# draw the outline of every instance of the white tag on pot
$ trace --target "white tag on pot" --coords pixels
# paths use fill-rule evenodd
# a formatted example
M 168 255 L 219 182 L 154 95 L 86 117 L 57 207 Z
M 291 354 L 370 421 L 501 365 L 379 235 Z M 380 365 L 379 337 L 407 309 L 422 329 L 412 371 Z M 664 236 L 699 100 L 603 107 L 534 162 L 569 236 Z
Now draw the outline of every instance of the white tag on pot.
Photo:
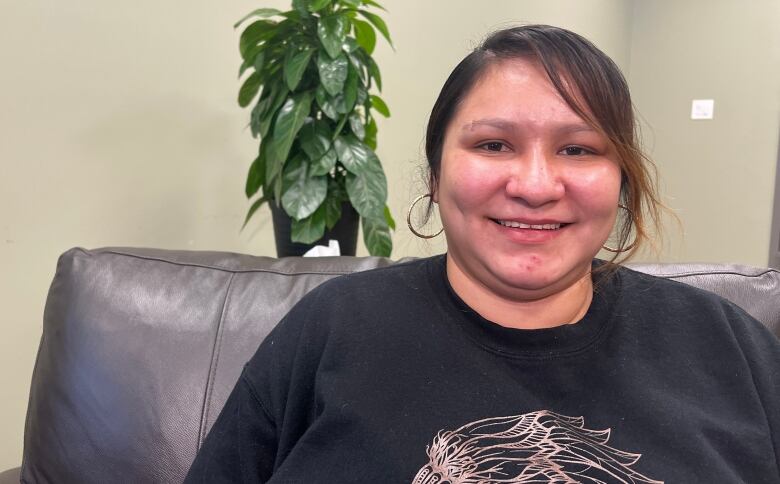
M 335 256 L 340 256 L 340 248 L 339 244 L 337 240 L 329 239 L 329 246 L 320 245 L 314 246 L 303 255 L 303 257 L 312 257 Z

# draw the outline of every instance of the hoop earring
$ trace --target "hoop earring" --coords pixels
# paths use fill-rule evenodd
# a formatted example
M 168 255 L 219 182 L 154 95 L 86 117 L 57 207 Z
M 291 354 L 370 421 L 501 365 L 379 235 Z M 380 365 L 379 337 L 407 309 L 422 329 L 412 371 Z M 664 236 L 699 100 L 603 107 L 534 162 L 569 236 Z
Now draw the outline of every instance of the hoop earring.
M 606 245 L 602 245 L 602 249 L 614 253 L 620 253 L 628 251 L 632 249 L 636 244 L 636 239 L 630 244 L 624 248 L 613 248 Z M 634 220 L 633 212 L 629 208 L 622 204 L 618 204 L 618 207 L 625 210 L 628 214 L 631 220 L 633 226 L 633 218 Z
M 428 239 L 434 238 L 443 232 L 443 226 L 439 231 L 432 235 L 423 234 L 419 232 L 412 226 L 411 219 L 412 210 L 417 203 L 426 198 L 432 198 L 432 194 L 424 194 L 417 197 L 411 204 L 408 210 L 407 215 L 407 224 L 411 232 L 419 238 Z

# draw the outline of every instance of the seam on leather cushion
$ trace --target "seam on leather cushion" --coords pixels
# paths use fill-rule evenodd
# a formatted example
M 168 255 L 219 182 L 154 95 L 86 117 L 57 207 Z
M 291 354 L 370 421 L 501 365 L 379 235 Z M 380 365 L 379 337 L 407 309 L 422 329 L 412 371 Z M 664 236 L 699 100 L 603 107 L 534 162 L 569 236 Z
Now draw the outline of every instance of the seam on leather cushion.
M 218 270 L 231 273 L 268 273 L 282 275 L 292 276 L 313 274 L 314 275 L 343 275 L 356 272 L 352 270 L 340 270 L 334 271 L 320 270 L 316 271 L 312 270 L 291 272 L 278 270 L 264 269 L 234 269 L 216 265 L 185 262 L 176 261 L 157 256 L 147 256 L 120 251 L 113 249 L 109 250 L 102 250 L 98 253 L 107 254 L 111 254 L 146 260 L 159 261 L 181 266 L 196 267 Z M 80 248 L 78 250 L 86 250 Z
M 217 327 L 210 365 L 205 390 L 199 428 L 197 448 L 199 450 L 206 436 L 206 427 L 211 406 L 211 400 L 213 392 L 214 381 L 219 361 L 219 357 L 223 335 L 223 324 L 227 309 L 227 302 L 233 286 L 233 280 L 236 273 L 232 273 L 228 281 Z

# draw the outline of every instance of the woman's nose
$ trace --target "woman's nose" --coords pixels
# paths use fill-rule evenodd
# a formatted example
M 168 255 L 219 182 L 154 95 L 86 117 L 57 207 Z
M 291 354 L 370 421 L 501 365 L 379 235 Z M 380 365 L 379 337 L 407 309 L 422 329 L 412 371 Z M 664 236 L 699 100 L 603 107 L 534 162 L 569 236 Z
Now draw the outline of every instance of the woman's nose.
M 559 199 L 563 196 L 565 189 L 556 167 L 550 158 L 552 156 L 539 149 L 534 149 L 517 157 L 511 164 L 510 173 L 506 185 L 507 196 L 524 201 L 528 206 L 537 207 Z

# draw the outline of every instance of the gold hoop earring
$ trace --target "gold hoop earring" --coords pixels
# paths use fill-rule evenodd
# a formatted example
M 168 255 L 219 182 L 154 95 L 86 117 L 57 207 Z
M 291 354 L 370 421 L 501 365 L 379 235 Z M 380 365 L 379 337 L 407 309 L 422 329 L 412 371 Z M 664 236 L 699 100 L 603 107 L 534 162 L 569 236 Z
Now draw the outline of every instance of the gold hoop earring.
M 636 238 L 633 242 L 626 247 L 622 248 L 613 248 L 606 245 L 602 245 L 602 249 L 614 253 L 620 253 L 628 251 L 632 249 L 636 244 Z M 628 214 L 631 220 L 633 226 L 633 218 L 634 220 L 633 212 L 629 208 L 622 204 L 618 204 L 618 207 L 625 210 Z
M 423 234 L 419 232 L 412 226 L 411 219 L 412 211 L 415 205 L 422 200 L 426 198 L 432 198 L 432 194 L 424 194 L 417 197 L 411 204 L 408 210 L 407 215 L 407 224 L 411 232 L 418 237 L 425 239 L 429 239 L 433 238 L 437 236 L 443 232 L 443 227 L 436 233 L 432 235 Z

